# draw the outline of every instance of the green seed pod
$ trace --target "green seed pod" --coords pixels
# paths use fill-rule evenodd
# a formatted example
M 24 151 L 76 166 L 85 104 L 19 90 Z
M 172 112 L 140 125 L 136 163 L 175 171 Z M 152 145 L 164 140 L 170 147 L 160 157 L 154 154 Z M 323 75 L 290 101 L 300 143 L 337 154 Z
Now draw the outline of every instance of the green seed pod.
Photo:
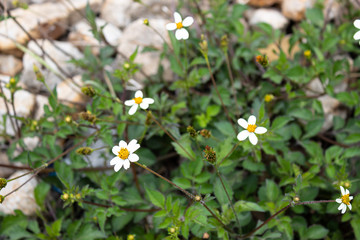
M 5 188 L 7 184 L 7 180 L 3 178 L 0 178 L 0 189 Z

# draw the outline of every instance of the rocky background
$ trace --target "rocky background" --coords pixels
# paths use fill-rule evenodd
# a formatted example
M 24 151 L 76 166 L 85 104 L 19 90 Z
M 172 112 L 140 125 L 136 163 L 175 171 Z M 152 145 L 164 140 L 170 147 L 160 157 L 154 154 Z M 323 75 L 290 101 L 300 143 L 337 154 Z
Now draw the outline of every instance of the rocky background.
M 139 47 L 139 53 L 135 61 L 142 65 L 142 72 L 136 77 L 135 88 L 141 88 L 143 79 L 156 73 L 160 63 L 165 67 L 164 78 L 172 82 L 172 72 L 169 72 L 169 63 L 165 61 L 160 62 L 160 52 L 140 52 L 145 47 L 161 49 L 163 45 L 163 40 L 169 40 L 165 25 L 173 20 L 172 14 L 177 5 L 177 0 L 142 0 L 143 4 L 130 0 L 25 0 L 17 1 L 1 0 L 3 9 L 1 13 L 3 17 L 9 16 L 8 11 L 13 18 L 0 21 L 0 80 L 2 88 L 1 92 L 9 98 L 10 94 L 5 87 L 11 77 L 19 76 L 19 85 L 23 88 L 15 94 L 15 107 L 17 116 L 39 120 L 44 114 L 43 106 L 48 104 L 48 97 L 49 93 L 42 83 L 37 81 L 33 69 L 33 64 L 37 65 L 44 75 L 46 82 L 51 89 L 56 87 L 59 99 L 70 106 L 84 108 L 87 99 L 82 94 L 79 87 L 89 79 L 82 77 L 83 70 L 68 61 L 75 59 L 84 58 L 84 46 L 90 46 L 93 54 L 99 54 L 99 43 L 92 35 L 90 26 L 85 17 L 85 10 L 87 2 L 91 8 L 97 15 L 96 22 L 97 26 L 104 26 L 103 33 L 107 44 L 117 50 L 113 62 L 104 68 L 111 72 L 115 69 Z M 316 0 L 237 0 L 241 4 L 248 4 L 250 7 L 241 21 L 247 29 L 252 27 L 261 22 L 269 23 L 274 29 L 280 29 L 287 34 L 282 40 L 279 45 L 286 53 L 289 48 L 289 38 L 292 27 L 305 18 L 305 10 L 315 4 Z M 35 214 L 36 206 L 33 191 L 38 181 L 34 179 L 12 195 L 0 206 L 0 211 L 8 214 L 13 213 L 14 209 L 20 209 L 27 215 Z M 329 129 L 332 125 L 332 119 L 334 115 L 345 116 L 345 112 L 341 110 L 339 101 L 329 96 L 325 95 L 319 98 L 323 105 L 326 118 L 323 130 Z M 339 21 L 345 13 L 340 2 L 333 0 L 324 0 L 324 14 L 328 21 Z M 315 96 L 323 92 L 322 85 L 318 79 L 314 79 L 308 86 L 308 96 Z M 274 52 L 279 51 L 278 45 L 273 44 L 258 50 L 259 52 L 268 55 L 270 62 L 278 57 Z M 11 178 L 21 175 L 25 172 L 0 166 L 0 177 Z M 16 131 L 8 121 L 0 124 L 2 136 L 16 136 Z M 1 143 L 0 164 L 10 164 L 6 153 L 5 137 Z M 26 177 L 13 182 L 2 191 L 3 196 L 28 179 Z M 40 138 L 26 138 L 24 142 L 29 150 L 34 149 L 40 142 Z M 4 100 L 0 97 L 0 121 L 4 121 L 2 115 L 7 115 L 7 107 Z M 48 70 L 40 64 L 34 54 L 40 56 L 52 70 Z M 211 6 L 205 0 L 201 0 L 200 6 L 205 9 Z M 96 162 L 97 156 L 91 155 L 92 160 L 95 166 L 105 164 Z M 344 91 L 348 86 L 344 82 L 336 91 Z M 348 2 L 355 8 L 360 7 L 356 0 Z M 149 19 L 151 28 L 142 24 L 145 18 Z M 289 57 L 300 49 L 296 45 L 289 54 Z M 193 27 L 197 28 L 202 22 L 197 18 Z M 178 9 L 181 13 L 186 15 L 186 9 Z M 348 58 L 351 64 L 351 59 L 347 56 L 338 56 Z M 28 8 L 14 7 L 19 6 L 28 6 Z M 14 112 L 10 109 L 10 115 Z M 159 33 L 154 35 L 155 30 Z

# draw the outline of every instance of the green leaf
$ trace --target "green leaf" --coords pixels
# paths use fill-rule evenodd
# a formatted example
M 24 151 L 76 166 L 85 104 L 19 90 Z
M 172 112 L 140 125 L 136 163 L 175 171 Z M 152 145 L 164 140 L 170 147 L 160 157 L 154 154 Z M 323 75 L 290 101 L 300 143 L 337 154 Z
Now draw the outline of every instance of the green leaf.
M 225 191 L 220 180 L 220 178 L 217 178 L 214 185 L 214 193 L 216 198 L 219 202 L 219 203 L 223 205 L 224 204 L 229 204 L 229 200 L 228 199 Z M 227 181 L 226 182 L 225 178 L 222 178 L 223 180 L 224 185 L 229 195 L 230 199 L 232 199 L 233 193 L 233 192 Z
M 350 134 L 344 141 L 344 143 L 348 144 L 352 144 L 355 143 L 360 142 L 360 133 L 352 133 L 354 134 Z
M 320 225 L 313 225 L 308 228 L 306 233 L 306 237 L 310 239 L 323 239 L 328 234 L 329 230 Z
M 281 193 L 281 191 L 277 184 L 273 181 L 268 179 L 266 179 L 266 195 L 269 201 L 275 202 L 279 197 Z
M 101 238 L 105 238 L 106 236 L 105 234 L 96 229 L 96 227 L 91 224 L 86 224 L 82 225 L 74 239 L 81 240 L 92 240 Z
M 256 203 L 252 202 L 251 202 L 240 200 L 241 201 L 237 201 L 234 205 L 235 210 L 237 213 L 242 212 L 250 211 L 265 212 L 265 210 Z
M 217 105 L 211 105 L 207 107 L 206 112 L 207 116 L 212 117 L 217 115 L 220 111 L 221 107 Z
M 41 181 L 36 187 L 34 191 L 35 199 L 37 204 L 40 208 L 44 209 L 45 203 L 45 199 L 50 189 L 50 185 L 45 182 Z
M 306 139 L 314 136 L 319 133 L 324 123 L 324 119 L 317 119 L 315 120 L 309 121 L 305 127 L 306 132 L 302 139 Z
M 179 144 L 178 144 L 174 142 L 171 143 L 174 147 L 177 153 L 184 157 L 188 159 L 193 160 L 197 157 L 191 147 L 191 140 L 189 135 L 188 134 L 184 134 L 178 141 Z
M 311 111 L 307 109 L 303 108 L 296 108 L 289 112 L 289 115 L 294 117 L 306 120 L 311 120 L 313 119 L 313 115 Z
M 275 130 L 280 128 L 286 125 L 289 121 L 293 120 L 293 118 L 292 117 L 284 116 L 280 116 L 276 118 L 275 118 L 273 122 L 272 123 L 271 130 Z
M 165 198 L 163 194 L 158 191 L 154 190 L 151 190 L 146 187 L 145 186 L 146 192 L 150 200 L 154 205 L 159 207 L 161 208 L 165 208 Z
M 274 82 L 274 83 L 279 84 L 280 84 L 282 80 L 282 76 L 274 70 L 271 68 L 270 68 L 263 74 L 263 78 L 268 78 Z
M 354 232 L 355 236 L 356 239 L 360 239 L 360 227 L 359 229 L 360 223 L 360 218 L 358 217 L 355 218 L 350 221 L 352 222 L 350 222 Z

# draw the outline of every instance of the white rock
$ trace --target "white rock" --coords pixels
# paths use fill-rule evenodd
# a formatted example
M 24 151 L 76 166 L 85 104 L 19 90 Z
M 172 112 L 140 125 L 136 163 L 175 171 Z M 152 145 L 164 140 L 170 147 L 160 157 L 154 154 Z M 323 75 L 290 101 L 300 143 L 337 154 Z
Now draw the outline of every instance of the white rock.
M 14 214 L 14 210 L 20 210 L 26 215 L 30 216 L 35 214 L 38 207 L 36 203 L 34 194 L 34 190 L 38 183 L 38 181 L 34 178 L 27 183 L 18 190 L 5 198 L 3 203 L 0 206 L 0 212 L 7 214 Z M 15 180 L 8 183 L 6 187 L 0 190 L 0 195 L 5 195 L 10 192 L 17 188 L 28 180 L 33 174 L 29 174 L 20 178 Z M 23 175 L 29 171 L 17 171 L 8 178 L 11 179 Z
M 334 116 L 338 116 L 344 119 L 346 118 L 346 111 L 338 107 L 341 105 L 340 101 L 328 95 L 325 95 L 320 97 L 317 99 L 321 102 L 324 113 L 324 118 L 325 120 L 323 125 L 321 131 L 324 132 L 330 129 L 333 125 L 333 120 Z
M 40 118 L 44 116 L 45 113 L 44 108 L 45 105 L 49 105 L 49 102 L 48 97 L 41 95 L 36 95 L 36 105 L 34 117 L 35 120 L 39 120 Z
M 59 84 L 57 87 L 58 100 L 69 106 L 75 106 L 73 105 L 77 103 L 81 104 L 84 103 L 86 99 L 85 95 L 83 95 L 80 88 L 74 84 L 74 82 L 80 86 L 84 85 L 83 84 L 81 75 L 77 75 L 71 79 L 67 79 Z
M 129 11 L 131 6 L 133 2 L 133 0 L 105 0 L 105 1 L 101 9 L 101 18 L 109 22 L 118 27 L 122 28 L 128 25 L 131 21 L 130 13 Z
M 50 88 L 50 90 L 54 88 L 56 84 L 60 83 L 62 79 L 56 74 L 62 75 L 56 64 L 46 56 L 43 58 L 53 71 L 51 71 L 42 66 L 34 59 L 32 55 L 26 53 L 23 58 L 24 69 L 22 74 L 20 80 L 27 88 L 31 89 L 42 90 L 47 91 L 47 90 L 43 83 L 36 80 L 35 74 L 33 70 L 33 64 L 35 63 L 39 68 L 44 76 L 46 82 Z M 41 39 L 37 41 L 42 47 L 54 60 L 65 72 L 71 76 L 78 74 L 82 72 L 80 68 L 75 67 L 74 64 L 67 62 L 73 58 L 76 59 L 82 58 L 83 54 L 74 46 L 68 42 L 53 41 L 54 45 L 50 41 Z M 42 50 L 36 45 L 34 41 L 29 41 L 28 48 L 39 56 L 43 55 L 42 54 Z
M 338 1 L 334 0 L 325 0 L 324 5 L 323 13 L 325 17 L 327 13 L 328 15 L 329 13 L 328 18 L 331 19 L 335 19 L 339 17 L 341 13 L 342 10 L 341 9 L 342 7 Z
M 12 173 L 16 171 L 15 170 L 11 168 L 1 167 L 0 168 L 0 178 L 6 178 L 12 174 Z M 10 165 L 10 163 L 8 157 L 6 153 L 0 152 L 0 162 L 1 164 L 5 164 Z
M 27 91 L 23 90 L 17 90 L 14 96 L 14 105 L 17 116 L 26 118 L 30 116 L 34 108 L 35 104 L 35 95 Z M 7 110 L 5 102 L 3 98 L 0 98 L 0 131 L 1 133 L 4 129 L 3 124 L 3 117 L 1 116 L 7 115 L 7 114 Z M 16 132 L 15 118 L 13 121 L 15 129 L 13 127 L 10 120 L 7 116 L 6 119 L 6 125 L 5 132 L 9 135 L 14 136 Z M 9 90 L 5 88 L 5 84 L 2 83 L 2 87 L 4 95 L 8 98 L 9 100 L 11 95 Z M 12 108 L 10 103 L 7 103 L 9 110 L 10 115 L 13 116 L 14 112 Z M 17 121 L 19 126 L 21 126 L 21 122 Z
M 285 28 L 288 24 L 289 23 L 288 19 L 283 16 L 280 11 L 274 8 L 259 8 L 261 9 L 251 10 L 246 14 L 249 15 L 249 24 L 251 25 L 255 25 L 259 23 L 265 23 L 269 24 L 275 29 L 281 29 Z
M 128 58 L 134 52 L 137 47 L 139 47 L 137 56 L 135 62 L 142 65 L 142 70 L 148 75 L 152 75 L 157 73 L 158 67 L 160 63 L 160 54 L 163 44 L 163 40 L 154 30 L 147 26 L 143 24 L 143 19 L 139 19 L 132 23 L 124 30 L 119 47 L 117 48 L 119 52 L 123 54 Z M 149 19 L 149 22 L 153 28 L 157 30 L 162 37 L 169 43 L 170 42 L 168 34 L 165 25 L 170 21 L 163 19 Z M 172 72 L 170 69 L 170 63 L 164 59 L 161 63 L 164 69 L 164 79 L 169 80 L 172 78 Z M 146 52 L 142 53 L 143 47 L 151 47 L 159 50 L 157 51 Z M 140 73 L 135 76 L 136 80 L 140 80 L 144 79 L 144 75 Z M 122 57 L 118 53 L 118 57 L 121 61 Z
M 73 44 L 83 50 L 87 46 L 91 47 L 93 54 L 98 55 L 100 50 L 100 46 L 99 41 L 95 38 L 91 32 L 91 28 L 87 21 L 84 20 L 79 22 L 74 26 L 74 30 L 69 35 L 69 41 Z M 96 23 L 98 28 L 105 26 L 102 30 L 105 38 L 111 45 L 115 46 L 119 45 L 122 34 L 121 30 L 120 30 L 112 24 L 105 21 L 105 20 L 97 18 Z M 104 44 L 100 45 L 104 47 Z
M 305 16 L 305 12 L 307 8 L 310 8 L 314 6 L 315 0 L 283 0 L 282 3 L 281 9 L 284 16 L 292 20 L 297 21 L 301 21 Z
M 22 61 L 17 58 L 11 55 L 5 55 L 1 54 L 0 57 L 0 73 L 3 74 L 13 76 L 20 72 L 23 66 Z
M 132 20 L 136 20 L 140 18 L 152 18 L 150 19 L 159 18 L 166 18 L 170 16 L 172 17 L 172 12 L 169 10 L 172 9 L 174 5 L 174 1 L 172 0 L 142 0 L 142 5 L 141 3 L 133 2 L 130 7 L 129 13 Z M 204 11 L 204 9 L 203 2 L 202 4 L 201 2 L 201 6 Z

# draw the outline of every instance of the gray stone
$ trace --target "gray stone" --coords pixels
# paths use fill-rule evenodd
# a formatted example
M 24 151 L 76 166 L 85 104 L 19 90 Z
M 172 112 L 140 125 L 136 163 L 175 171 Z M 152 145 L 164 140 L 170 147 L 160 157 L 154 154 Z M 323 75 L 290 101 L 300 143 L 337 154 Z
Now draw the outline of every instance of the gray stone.
M 131 20 L 130 13 L 129 11 L 133 2 L 133 0 L 105 0 L 104 4 L 102 5 L 101 12 L 101 18 L 109 22 L 118 27 L 123 28 L 129 24 L 130 24 Z
M 30 181 L 16 191 L 5 198 L 2 204 L 0 204 L 0 212 L 7 214 L 14 214 L 14 210 L 20 210 L 26 215 L 31 216 L 35 215 L 36 211 L 38 207 L 36 203 L 34 194 L 34 190 L 38 183 L 37 179 L 33 177 Z M 9 193 L 17 188 L 23 184 L 28 180 L 29 180 L 32 175 L 33 174 L 29 174 L 8 183 L 6 187 L 0 190 L 0 195 L 5 195 Z M 17 171 L 8 178 L 11 179 L 23 175 L 29 171 Z
M 50 67 L 51 67 L 52 71 L 45 68 L 40 65 L 32 55 L 26 53 L 23 58 L 24 69 L 22 74 L 20 80 L 27 88 L 37 90 L 42 90 L 47 91 L 47 90 L 43 83 L 36 80 L 35 74 L 33 70 L 33 64 L 35 63 L 41 71 L 44 76 L 46 82 L 50 89 L 54 88 L 56 84 L 60 83 L 63 79 L 57 75 L 61 75 L 65 78 L 61 73 L 56 64 L 46 56 L 42 57 Z M 71 76 L 81 73 L 83 71 L 67 61 L 73 59 L 71 58 L 77 59 L 82 58 L 83 54 L 74 46 L 68 42 L 63 42 L 55 41 L 54 40 L 52 44 L 49 40 L 36 40 L 40 45 L 65 72 Z M 39 56 L 42 56 L 42 51 L 33 41 L 29 41 L 28 48 Z

